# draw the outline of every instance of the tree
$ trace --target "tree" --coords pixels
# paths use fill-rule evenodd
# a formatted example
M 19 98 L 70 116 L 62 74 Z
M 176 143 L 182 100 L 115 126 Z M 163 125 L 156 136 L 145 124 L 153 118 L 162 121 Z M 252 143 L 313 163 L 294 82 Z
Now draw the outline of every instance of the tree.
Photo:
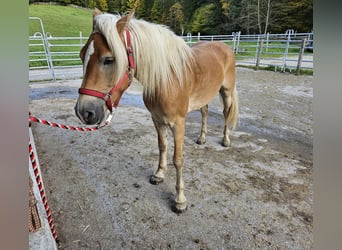
M 87 7 L 91 9 L 97 8 L 104 12 L 107 12 L 108 11 L 108 7 L 107 2 L 106 0 L 88 0 L 88 2 Z
M 242 5 L 242 1 L 240 0 L 230 0 L 230 5 L 228 14 L 227 19 L 227 23 L 229 23 L 229 28 L 227 31 L 228 33 L 233 31 L 237 31 L 241 30 L 241 25 L 242 19 L 245 13 L 243 11 Z
M 240 17 L 240 31 L 241 31 L 247 34 L 256 33 L 257 33 L 256 28 L 257 30 L 256 13 L 254 7 L 253 9 L 252 1 L 254 0 L 242 0 L 241 3 L 241 13 L 242 13 Z
M 97 7 L 97 4 L 95 0 L 88 0 L 88 7 L 89 9 L 93 9 Z
M 275 13 L 281 10 L 281 4 L 277 5 L 278 3 L 273 0 L 241 0 L 240 12 L 241 14 L 239 18 L 240 26 L 241 30 L 248 34 L 253 33 L 266 34 L 269 30 L 271 25 L 276 22 L 276 17 Z
M 313 10 L 313 4 L 312 0 L 300 0 L 302 1 L 289 0 L 287 6 L 287 12 L 285 17 L 284 15 L 284 22 L 287 26 L 285 30 L 289 28 L 296 30 L 298 32 L 309 32 L 312 30 L 313 24 L 312 12 Z
M 202 6 L 195 11 L 192 24 L 192 32 L 199 32 L 203 34 L 213 34 L 217 32 L 216 28 L 218 24 L 218 21 L 216 13 L 216 8 L 215 4 L 211 3 Z
M 129 10 L 131 10 L 137 8 L 140 4 L 140 0 L 126 0 L 127 2 L 127 6 Z
M 121 0 L 107 0 L 108 10 L 109 13 L 117 14 L 118 13 L 121 11 Z
M 145 0 L 140 0 L 140 2 L 139 4 L 136 8 L 136 14 L 137 18 L 145 19 L 145 21 L 147 17 L 148 17 L 146 9 Z
M 155 23 L 161 23 L 162 19 L 162 15 L 161 2 L 160 0 L 154 0 L 154 1 L 151 11 L 150 16 L 150 20 Z
M 181 0 L 181 4 L 182 4 L 185 17 L 185 20 L 187 23 L 190 22 L 191 19 L 194 12 L 194 10 L 190 0 Z
M 227 0 L 220 0 L 221 7 L 222 11 L 222 14 L 227 17 L 228 17 L 229 10 L 230 6 L 231 3 Z
M 181 34 L 183 30 L 187 32 L 200 32 L 203 34 L 230 34 L 237 31 L 248 34 L 263 33 L 283 33 L 289 29 L 293 29 L 297 32 L 311 32 L 313 27 L 313 0 L 55 0 L 58 4 L 65 5 L 72 4 L 93 9 L 96 7 L 105 12 L 126 14 L 128 10 L 135 8 L 136 12 L 136 17 L 152 22 L 166 24 L 172 28 L 176 33 Z M 29 0 L 30 4 L 38 2 L 49 2 L 52 0 Z
M 108 11 L 108 7 L 107 2 L 106 0 L 97 0 L 97 6 L 101 11 L 106 12 Z
M 257 0 L 257 21 L 258 25 L 259 33 L 260 34 L 264 33 L 265 35 L 267 33 L 268 25 L 269 25 L 271 8 L 272 4 L 271 5 L 271 0 Z
M 230 1 L 231 0 L 220 0 L 217 7 L 217 15 L 219 19 L 218 28 L 218 32 L 221 34 L 225 34 L 230 33 L 232 24 L 230 20 L 229 13 L 230 15 L 232 5 Z
M 107 0 L 108 10 L 109 13 L 113 13 L 114 14 L 118 12 L 118 10 L 115 5 L 115 0 Z
M 183 7 L 180 2 L 175 2 L 171 7 L 169 11 L 169 14 L 167 18 L 167 25 L 177 34 L 182 35 L 184 31 L 184 27 L 183 26 L 184 22 L 184 18 Z
M 60 3 L 63 5 L 71 4 L 73 2 L 70 0 L 60 0 Z

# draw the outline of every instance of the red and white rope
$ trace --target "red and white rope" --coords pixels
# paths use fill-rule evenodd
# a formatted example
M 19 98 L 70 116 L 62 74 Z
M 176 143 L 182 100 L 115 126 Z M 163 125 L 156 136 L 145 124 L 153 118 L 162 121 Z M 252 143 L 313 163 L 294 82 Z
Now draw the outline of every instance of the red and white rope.
M 29 156 L 31 161 L 34 174 L 36 181 L 44 207 L 45 208 L 48 221 L 53 237 L 57 242 L 57 235 L 56 233 L 52 215 L 50 208 L 47 202 L 47 199 L 38 165 L 36 159 L 33 147 L 29 137 Z M 45 120 L 32 116 L 29 111 L 29 127 L 31 124 L 31 122 L 35 122 L 54 127 L 65 129 L 82 132 L 86 132 L 95 131 L 109 124 L 112 118 L 112 114 L 110 114 L 105 122 L 95 127 L 78 127 L 61 124 Z
M 33 116 L 29 113 L 29 122 L 35 122 L 50 126 L 59 128 L 64 129 L 76 131 L 81 132 L 86 132 L 95 131 L 109 124 L 112 118 L 112 114 L 109 115 L 106 121 L 99 125 L 95 127 L 77 127 L 68 125 L 60 124 L 53 122 L 41 119 L 38 118 Z
M 33 147 L 31 143 L 31 141 L 29 138 L 29 156 L 31 161 L 34 174 L 38 187 L 41 198 L 45 209 L 49 225 L 53 236 L 56 241 L 57 239 L 57 235 L 56 233 L 52 215 L 50 208 L 47 202 L 47 199 L 42 181 L 41 175 L 40 174 L 39 169 L 34 152 Z

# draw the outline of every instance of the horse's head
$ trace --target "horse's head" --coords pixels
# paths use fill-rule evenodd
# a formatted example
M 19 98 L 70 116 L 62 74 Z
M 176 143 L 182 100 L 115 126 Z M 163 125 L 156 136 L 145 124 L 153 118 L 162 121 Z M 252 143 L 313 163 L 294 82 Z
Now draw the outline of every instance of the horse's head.
M 128 87 L 132 79 L 131 72 L 134 68 L 130 42 L 130 33 L 126 29 L 129 21 L 133 14 L 132 12 L 129 15 L 122 17 L 100 13 L 98 10 L 94 10 L 94 16 L 93 31 L 88 40 L 80 52 L 80 57 L 83 63 L 83 79 L 82 84 L 79 90 L 79 96 L 75 108 L 75 113 L 84 124 L 100 124 L 106 117 L 106 110 L 112 111 L 112 107 L 116 107 L 123 93 Z

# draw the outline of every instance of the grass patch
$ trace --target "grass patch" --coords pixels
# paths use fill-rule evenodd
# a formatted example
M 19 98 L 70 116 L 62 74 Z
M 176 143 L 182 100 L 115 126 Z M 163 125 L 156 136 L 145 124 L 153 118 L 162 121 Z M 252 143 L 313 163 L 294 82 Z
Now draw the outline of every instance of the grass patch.
M 37 17 L 41 19 L 43 23 L 45 32 L 52 36 L 49 40 L 51 57 L 54 66 L 67 66 L 82 65 L 78 55 L 81 48 L 86 41 L 76 37 L 80 37 L 80 32 L 82 33 L 82 37 L 88 37 L 92 31 L 92 19 L 93 11 L 81 8 L 69 6 L 50 5 L 46 4 L 39 5 L 33 4 L 35 5 L 29 5 L 29 17 Z M 30 39 L 29 56 L 29 67 L 47 67 L 47 59 L 45 55 L 44 48 L 42 40 L 38 39 L 36 40 Z M 29 20 L 29 35 L 32 36 L 37 32 L 42 33 L 42 29 L 38 20 Z M 55 37 L 67 39 L 54 40 Z M 71 40 L 69 38 L 71 37 L 76 38 Z
M 84 36 L 89 36 L 92 30 L 92 10 L 68 6 L 50 5 L 45 4 L 39 5 L 33 4 L 35 5 L 29 5 L 29 17 L 38 17 L 42 19 L 45 31 L 50 33 L 53 37 L 78 37 L 81 31 Z M 36 20 L 29 20 L 29 35 L 32 36 L 36 31 L 41 32 L 40 22 Z
M 267 65 L 269 66 L 259 66 L 258 70 L 259 69 L 260 70 L 274 71 L 281 72 L 279 67 L 276 68 L 276 67 L 272 65 Z M 309 69 L 300 69 L 299 74 L 302 75 L 313 75 L 313 70 Z M 246 65 L 237 65 L 237 67 L 252 69 L 257 70 L 256 66 Z M 285 73 L 296 74 L 296 70 L 292 68 L 285 68 L 285 72 L 282 73 Z
M 286 52 L 286 43 L 284 42 L 270 42 L 268 46 L 264 45 L 261 52 L 260 57 L 263 58 L 278 58 L 283 56 Z M 240 42 L 238 49 L 238 53 L 234 56 L 236 56 L 236 59 L 242 59 L 246 57 L 247 57 L 251 58 L 256 57 L 258 46 L 256 42 L 242 42 L 241 44 Z M 298 43 L 294 43 L 289 46 L 287 51 L 287 55 L 298 55 L 300 51 L 300 44 Z M 311 52 L 306 52 L 303 54 L 307 55 L 311 55 L 313 53 Z M 228 45 L 233 46 L 231 44 L 227 43 Z

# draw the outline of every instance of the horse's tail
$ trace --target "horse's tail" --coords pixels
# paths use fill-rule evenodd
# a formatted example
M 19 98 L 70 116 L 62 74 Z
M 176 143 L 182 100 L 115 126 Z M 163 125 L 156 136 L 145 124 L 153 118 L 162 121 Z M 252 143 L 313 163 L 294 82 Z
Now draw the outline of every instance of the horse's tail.
M 239 119 L 238 94 L 235 86 L 231 96 L 231 105 L 229 109 L 228 119 L 228 123 L 231 128 L 233 129 L 237 128 L 236 127 Z

